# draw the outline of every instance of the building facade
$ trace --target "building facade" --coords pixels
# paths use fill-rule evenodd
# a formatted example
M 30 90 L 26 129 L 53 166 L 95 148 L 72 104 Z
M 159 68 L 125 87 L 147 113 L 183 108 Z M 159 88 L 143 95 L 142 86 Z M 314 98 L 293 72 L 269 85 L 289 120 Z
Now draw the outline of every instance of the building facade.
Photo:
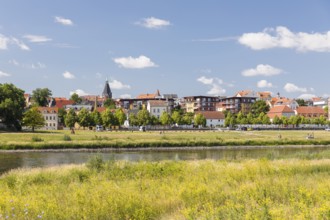
M 38 111 L 42 114 L 45 120 L 45 124 L 43 128 L 41 129 L 50 130 L 58 130 L 59 128 L 58 107 L 38 107 Z
M 219 99 L 218 97 L 208 96 L 188 96 L 183 98 L 182 108 L 187 112 L 189 112 L 193 113 L 199 111 L 216 111 L 216 105 L 219 101 Z

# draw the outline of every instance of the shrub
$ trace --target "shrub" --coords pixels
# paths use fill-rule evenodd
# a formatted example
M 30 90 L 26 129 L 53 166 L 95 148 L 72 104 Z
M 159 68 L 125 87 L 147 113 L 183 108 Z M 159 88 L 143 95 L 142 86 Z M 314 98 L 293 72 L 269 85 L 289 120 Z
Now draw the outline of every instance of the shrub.
M 104 169 L 104 166 L 105 164 L 101 155 L 96 155 L 92 157 L 91 157 L 88 161 L 86 165 L 87 167 L 88 168 L 93 171 L 99 172 Z
M 71 137 L 68 135 L 64 135 L 63 138 L 64 141 L 72 141 Z
M 43 139 L 37 136 L 32 136 L 31 140 L 33 141 L 31 142 L 42 142 L 43 140 Z

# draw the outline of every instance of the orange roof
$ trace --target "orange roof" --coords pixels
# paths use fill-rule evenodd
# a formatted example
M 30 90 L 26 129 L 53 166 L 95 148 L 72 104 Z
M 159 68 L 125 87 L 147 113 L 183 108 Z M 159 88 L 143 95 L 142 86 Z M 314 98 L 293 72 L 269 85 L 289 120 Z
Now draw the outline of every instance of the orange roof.
M 54 100 L 57 101 L 65 101 L 68 99 L 64 97 L 54 97 Z
M 256 94 L 258 94 L 260 98 L 271 98 L 271 92 L 259 92 Z
M 74 101 L 72 100 L 68 100 L 58 99 L 57 101 L 55 97 L 55 107 L 60 108 L 64 108 L 64 106 L 69 105 L 75 104 L 74 103 Z
M 325 114 L 325 112 L 323 108 L 315 106 L 301 106 L 297 108 L 297 114 Z
M 196 112 L 195 113 L 195 114 L 199 114 L 199 113 L 203 115 L 206 119 L 225 119 L 225 115 L 221 112 L 217 111 L 198 111 Z
M 243 90 L 239 92 L 235 95 L 238 96 L 239 95 L 241 97 L 247 96 L 249 94 L 253 92 L 250 90 Z
M 295 113 L 292 109 L 285 105 L 281 105 L 279 106 L 275 106 L 269 110 L 269 112 L 267 114 L 269 118 L 274 118 L 276 116 L 281 117 L 284 113 L 289 114 L 290 114 L 294 115 Z
M 58 109 L 60 108 L 57 107 L 38 107 L 38 110 L 42 113 L 46 111 L 46 113 L 58 113 Z
M 137 99 L 155 99 L 155 98 L 160 96 L 160 93 L 158 89 L 155 94 L 139 94 L 141 95 L 137 96 Z

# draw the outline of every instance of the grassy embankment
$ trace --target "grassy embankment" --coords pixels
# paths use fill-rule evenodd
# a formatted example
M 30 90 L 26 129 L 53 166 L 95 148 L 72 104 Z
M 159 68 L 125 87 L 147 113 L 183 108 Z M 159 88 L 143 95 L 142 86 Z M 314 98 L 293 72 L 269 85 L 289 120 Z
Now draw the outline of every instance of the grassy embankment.
M 330 159 L 312 160 L 299 159 L 271 160 L 264 159 L 256 160 L 230 161 L 147 162 L 132 163 L 126 162 L 102 162 L 94 159 L 88 165 L 56 167 L 43 169 L 21 170 L 12 171 L 0 177 L 0 219 L 139 219 L 330 219 Z
M 46 132 L 32 133 L 0 133 L 0 149 L 51 149 L 74 148 L 107 148 L 111 147 L 115 148 L 156 147 L 198 146 L 242 146 L 297 145 L 330 145 L 330 133 L 323 131 L 250 131 L 246 132 L 234 131 L 227 131 L 223 132 L 217 131 L 206 131 L 202 132 L 196 131 L 191 132 L 177 131 L 167 131 L 161 135 L 157 131 L 149 132 L 140 132 L 136 131 L 132 132 L 96 132 L 79 130 L 72 136 L 69 131 Z M 306 140 L 307 133 L 313 133 L 316 139 Z M 281 140 L 279 137 L 281 133 Z

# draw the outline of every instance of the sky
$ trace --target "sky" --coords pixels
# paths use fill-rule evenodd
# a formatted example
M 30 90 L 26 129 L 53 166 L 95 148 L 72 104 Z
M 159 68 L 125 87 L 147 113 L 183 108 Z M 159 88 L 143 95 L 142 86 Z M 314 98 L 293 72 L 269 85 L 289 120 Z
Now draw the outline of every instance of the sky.
M 114 98 L 134 98 L 140 94 L 155 93 L 158 88 L 161 94 L 176 94 L 180 97 L 198 95 L 221 96 L 232 96 L 240 90 L 268 91 L 290 98 L 328 97 L 330 93 L 329 81 L 330 65 L 330 0 L 294 0 L 290 1 L 284 0 L 269 1 L 259 0 L 242 1 L 210 0 L 98 0 L 92 1 L 70 0 L 43 1 L 37 0 L 0 0 L 0 83 L 12 83 L 30 94 L 35 88 L 49 88 L 55 97 L 69 97 L 74 91 L 80 95 L 101 95 L 106 79 L 108 79 Z

